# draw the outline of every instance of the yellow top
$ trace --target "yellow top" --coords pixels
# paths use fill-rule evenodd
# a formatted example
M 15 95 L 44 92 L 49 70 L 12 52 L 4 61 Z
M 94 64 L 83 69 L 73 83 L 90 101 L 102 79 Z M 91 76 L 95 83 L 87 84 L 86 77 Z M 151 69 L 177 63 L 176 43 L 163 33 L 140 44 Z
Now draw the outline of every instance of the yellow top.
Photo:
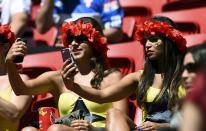
M 60 115 L 60 117 L 64 116 L 72 112 L 73 109 L 77 100 L 80 97 L 72 93 L 64 93 L 62 94 L 61 94 L 59 99 L 58 106 L 59 111 Z M 99 104 L 82 98 L 83 101 L 90 113 L 93 114 L 104 117 L 105 118 L 106 118 L 106 114 L 107 110 L 111 108 L 112 107 L 112 103 Z M 92 125 L 96 127 L 105 127 L 105 120 L 101 121 L 93 122 Z
M 16 131 L 18 130 L 19 122 L 20 121 L 14 122 L 10 121 L 0 116 L 0 131 Z M 0 97 L 5 100 L 7 101 L 11 101 L 11 97 L 12 91 L 11 87 L 8 88 L 0 92 Z
M 149 103 L 154 101 L 154 100 L 159 93 L 160 93 L 161 89 L 157 88 L 151 86 L 148 90 L 147 93 L 146 102 L 150 102 Z M 178 90 L 178 97 L 180 98 L 184 98 L 182 97 L 186 96 L 186 91 L 183 86 L 180 86 Z M 143 113 L 143 119 L 142 120 L 144 121 L 146 119 L 147 115 L 146 109 L 145 111 L 143 107 L 143 111 L 142 109 Z

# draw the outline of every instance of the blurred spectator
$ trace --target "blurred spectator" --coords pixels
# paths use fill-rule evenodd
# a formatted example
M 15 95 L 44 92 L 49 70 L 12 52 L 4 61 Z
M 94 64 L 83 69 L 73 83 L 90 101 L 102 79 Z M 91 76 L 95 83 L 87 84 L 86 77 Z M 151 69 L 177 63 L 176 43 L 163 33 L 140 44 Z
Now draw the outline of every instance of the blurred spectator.
M 186 52 L 183 64 L 184 67 L 182 68 L 184 69 L 182 75 L 184 85 L 187 89 L 187 90 L 192 87 L 193 82 L 196 76 L 197 71 L 199 70 L 197 69 L 201 69 L 204 64 L 203 64 L 206 60 L 206 42 L 204 43 L 203 43 L 199 45 L 193 46 L 187 49 L 187 54 Z
M 180 131 L 205 131 L 206 127 L 206 82 L 205 84 L 206 74 L 204 70 L 204 74 L 202 71 L 200 74 L 199 73 L 197 79 L 194 84 L 194 86 L 191 91 L 188 95 L 185 103 L 183 107 L 183 119 L 181 123 Z
M 41 3 L 41 8 L 37 16 L 36 20 L 36 24 L 39 31 L 39 32 L 44 33 L 48 31 L 52 25 L 56 25 L 59 27 L 65 19 L 71 18 L 75 18 L 76 19 L 84 16 L 91 17 L 95 18 L 99 23 L 101 23 L 104 28 L 104 30 L 103 31 L 108 40 L 108 42 L 118 42 L 122 40 L 123 34 L 121 30 L 122 21 L 123 15 L 123 11 L 121 7 L 120 8 L 119 0 L 43 0 Z
M 13 91 L 9 82 L 7 71 L 5 63 L 5 59 L 8 51 L 11 45 L 15 40 L 15 38 L 14 34 L 10 31 L 9 26 L 5 25 L 0 25 L 0 84 L 1 82 L 0 91 L 0 131 L 17 131 L 19 127 L 19 124 L 21 116 L 24 114 L 30 104 L 31 98 L 30 96 L 16 96 Z M 21 74 L 21 78 L 24 80 L 28 79 L 29 78 L 25 75 Z
M 202 44 L 196 45 L 188 48 L 184 58 L 183 65 L 183 71 L 182 75 L 184 87 L 185 87 L 187 92 L 188 92 L 192 89 L 193 83 L 196 77 L 198 70 L 202 68 L 205 65 L 203 64 L 206 60 L 206 44 L 204 43 Z M 173 118 L 170 123 L 171 127 L 175 128 L 179 128 L 180 124 L 180 122 L 182 119 L 181 108 L 183 100 L 182 102 L 181 100 L 178 106 L 179 109 L 178 110 L 174 115 Z
M 21 36 L 22 33 L 27 24 L 29 17 L 31 6 L 31 0 L 0 0 L 0 8 L 1 18 L 0 20 L 2 24 L 10 24 L 11 28 L 11 29 L 15 34 L 17 37 Z

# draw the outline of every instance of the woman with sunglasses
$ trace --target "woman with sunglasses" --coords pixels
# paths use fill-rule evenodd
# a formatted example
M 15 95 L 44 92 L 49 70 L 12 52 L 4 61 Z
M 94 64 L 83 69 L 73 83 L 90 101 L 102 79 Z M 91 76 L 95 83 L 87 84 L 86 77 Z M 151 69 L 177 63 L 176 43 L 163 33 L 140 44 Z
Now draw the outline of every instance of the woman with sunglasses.
M 198 69 L 200 69 L 205 65 L 203 64 L 206 60 L 206 44 L 204 43 L 202 44 L 196 45 L 188 48 L 184 58 L 183 67 L 183 71 L 182 76 L 184 85 L 188 92 L 190 90 L 193 84 L 194 79 L 196 78 L 196 74 L 198 71 Z
M 15 42 L 16 38 L 13 32 L 11 31 L 9 26 L 7 25 L 1 25 L 0 23 L 0 84 L 1 82 L 0 91 L 0 130 L 3 131 L 17 131 L 19 127 L 21 117 L 26 111 L 30 104 L 29 104 L 31 101 L 31 96 L 26 95 L 16 96 L 12 89 L 8 78 L 7 70 L 5 62 L 5 60 L 7 53 L 14 42 Z M 21 80 L 27 80 L 28 78 L 28 76 L 24 74 L 22 74 L 19 76 L 23 79 Z
M 104 36 L 101 27 L 96 20 L 88 17 L 83 17 L 75 21 L 63 23 L 61 30 L 61 34 L 63 43 L 65 48 L 69 48 L 73 57 L 75 62 L 70 63 L 69 59 L 65 61 L 65 65 L 69 65 L 69 68 L 64 66 L 64 69 L 69 69 L 70 72 L 67 73 L 67 79 L 75 82 L 90 88 L 94 88 L 100 90 L 104 89 L 106 87 L 118 82 L 122 78 L 121 74 L 118 70 L 114 69 L 110 69 L 108 65 L 107 50 L 108 50 L 106 38 Z M 35 79 L 23 82 L 20 78 L 15 66 L 15 65 L 12 61 L 15 57 L 16 54 L 20 55 L 24 55 L 25 46 L 18 50 L 15 50 L 15 46 L 12 46 L 7 56 L 6 62 L 9 72 L 9 77 L 11 84 L 14 89 L 16 94 L 40 94 L 49 92 L 52 93 L 58 105 L 58 109 L 61 117 L 65 116 L 70 113 L 79 109 L 83 110 L 85 114 L 90 117 L 86 120 L 80 119 L 72 121 L 69 125 L 57 124 L 52 125 L 48 130 L 59 130 L 57 131 L 65 130 L 69 131 L 70 130 L 74 131 L 78 130 L 87 131 L 94 131 L 97 129 L 102 128 L 103 131 L 105 126 L 106 111 L 111 108 L 116 108 L 120 110 L 125 113 L 129 112 L 128 111 L 127 100 L 126 98 L 117 102 L 111 103 L 99 104 L 82 98 L 73 92 L 67 89 L 64 83 L 62 78 L 62 74 L 65 75 L 65 72 L 60 70 L 58 71 L 53 71 L 44 73 Z M 21 45 L 18 43 L 14 43 L 14 45 Z M 71 74 L 72 78 L 70 76 Z
M 181 127 L 181 131 L 198 131 L 206 129 L 202 127 L 199 126 L 205 125 L 200 121 L 204 119 L 201 118 L 206 114 L 204 113 L 205 109 L 205 100 L 203 100 L 205 96 L 205 92 L 204 85 L 203 86 L 204 81 L 196 80 L 199 73 L 199 76 L 200 79 L 204 79 L 205 75 L 203 72 L 206 70 L 201 70 L 205 68 L 206 57 L 206 46 L 205 41 L 204 43 L 190 47 L 188 48 L 186 53 L 185 53 L 183 65 L 183 74 L 182 72 L 183 83 L 186 89 L 188 97 L 187 96 L 186 102 L 187 103 L 183 104 L 183 108 L 179 110 L 183 113 L 177 112 L 175 116 L 171 122 L 172 126 L 177 128 Z M 182 107 L 182 104 L 180 104 L 180 107 Z M 182 123 L 182 126 L 179 124 Z M 202 109 L 204 110 L 202 113 Z M 204 74 L 202 75 L 200 75 L 200 74 Z
M 201 62 L 201 68 L 199 64 L 197 68 L 189 73 L 189 68 L 188 70 L 188 74 L 189 74 L 194 71 L 196 79 L 192 79 L 193 83 L 191 87 L 190 85 L 189 91 L 187 94 L 186 100 L 185 101 L 183 105 L 182 112 L 182 118 L 180 127 L 180 131 L 205 131 L 206 127 L 206 100 L 205 102 L 206 96 L 206 81 L 205 83 L 206 75 L 206 68 L 205 70 L 206 63 L 205 58 L 200 58 L 200 59 L 205 60 Z M 198 45 L 198 47 L 203 47 L 203 49 L 201 48 L 202 49 L 199 48 L 200 53 L 199 56 L 203 55 L 205 57 L 206 53 L 205 52 L 206 47 L 204 42 L 204 46 L 202 45 Z M 194 61 L 196 61 L 194 57 L 193 55 Z M 199 58 L 195 58 L 198 59 L 199 59 Z
M 143 119 L 142 123 L 138 128 L 149 131 L 152 130 L 156 130 L 163 127 L 169 127 L 169 123 L 171 116 L 171 111 L 173 111 L 175 106 L 178 99 L 181 95 L 181 88 L 183 91 L 183 87 L 181 85 L 181 68 L 182 62 L 181 55 L 185 52 L 186 48 L 186 40 L 183 38 L 181 33 L 176 29 L 173 21 L 166 17 L 157 16 L 144 22 L 142 25 L 137 25 L 136 37 L 139 42 L 144 46 L 145 54 L 145 63 L 144 70 L 135 72 L 127 75 L 121 81 L 116 83 L 111 86 L 102 90 L 96 90 L 92 88 L 87 87 L 87 88 L 83 85 L 70 80 L 71 76 L 72 75 L 68 75 L 72 69 L 72 65 L 64 65 L 63 70 L 63 76 L 65 83 L 66 87 L 71 90 L 83 97 L 90 100 L 101 103 L 109 102 L 113 102 L 127 97 L 133 93 L 136 93 L 137 97 L 137 100 L 143 111 Z M 107 129 L 113 131 L 129 131 L 135 128 L 135 124 L 129 118 L 129 117 L 120 111 L 115 109 L 109 110 Z

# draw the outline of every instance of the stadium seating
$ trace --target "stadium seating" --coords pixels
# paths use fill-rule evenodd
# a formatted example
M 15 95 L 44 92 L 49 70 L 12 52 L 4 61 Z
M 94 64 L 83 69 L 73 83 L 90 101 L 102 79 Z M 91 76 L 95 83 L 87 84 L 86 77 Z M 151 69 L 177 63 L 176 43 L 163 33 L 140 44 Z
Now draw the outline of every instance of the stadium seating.
M 198 8 L 205 6 L 206 6 L 206 4 L 205 0 L 168 0 L 168 1 L 164 6 L 163 4 L 162 10 L 163 12 L 168 11 L 181 10 L 185 9 Z
M 179 29 L 185 33 L 187 34 L 196 33 L 206 33 L 206 24 L 205 19 L 206 21 L 206 16 L 204 12 L 206 12 L 206 7 L 202 7 L 200 8 L 196 8 L 184 10 L 172 11 L 166 12 L 155 14 L 156 16 L 160 15 L 161 16 L 166 16 L 170 18 L 177 23 L 177 26 L 179 23 Z
M 128 17 L 124 17 L 123 20 L 122 28 L 124 35 L 124 41 L 123 39 L 124 43 L 126 41 L 131 41 L 133 38 L 133 36 L 135 28 L 135 17 L 129 16 Z
M 120 0 L 120 3 L 123 8 L 125 12 L 125 16 L 150 16 L 156 13 L 162 12 L 161 11 L 161 9 L 163 5 L 168 1 L 166 0 L 152 0 L 154 1 L 148 0 Z
M 204 34 L 199 34 L 185 35 L 185 37 L 187 41 L 187 47 L 189 47 L 195 45 L 200 44 L 204 42 L 206 42 L 206 33 Z

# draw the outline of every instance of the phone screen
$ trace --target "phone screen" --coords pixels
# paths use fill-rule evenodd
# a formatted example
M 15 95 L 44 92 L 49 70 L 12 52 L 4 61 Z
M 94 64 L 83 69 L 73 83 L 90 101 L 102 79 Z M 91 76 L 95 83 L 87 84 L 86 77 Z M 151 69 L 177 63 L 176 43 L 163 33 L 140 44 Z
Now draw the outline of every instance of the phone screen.
M 62 56 L 64 62 L 68 59 L 70 63 L 75 63 L 74 60 L 74 59 L 71 53 L 70 52 L 69 48 L 65 48 L 61 50 Z

